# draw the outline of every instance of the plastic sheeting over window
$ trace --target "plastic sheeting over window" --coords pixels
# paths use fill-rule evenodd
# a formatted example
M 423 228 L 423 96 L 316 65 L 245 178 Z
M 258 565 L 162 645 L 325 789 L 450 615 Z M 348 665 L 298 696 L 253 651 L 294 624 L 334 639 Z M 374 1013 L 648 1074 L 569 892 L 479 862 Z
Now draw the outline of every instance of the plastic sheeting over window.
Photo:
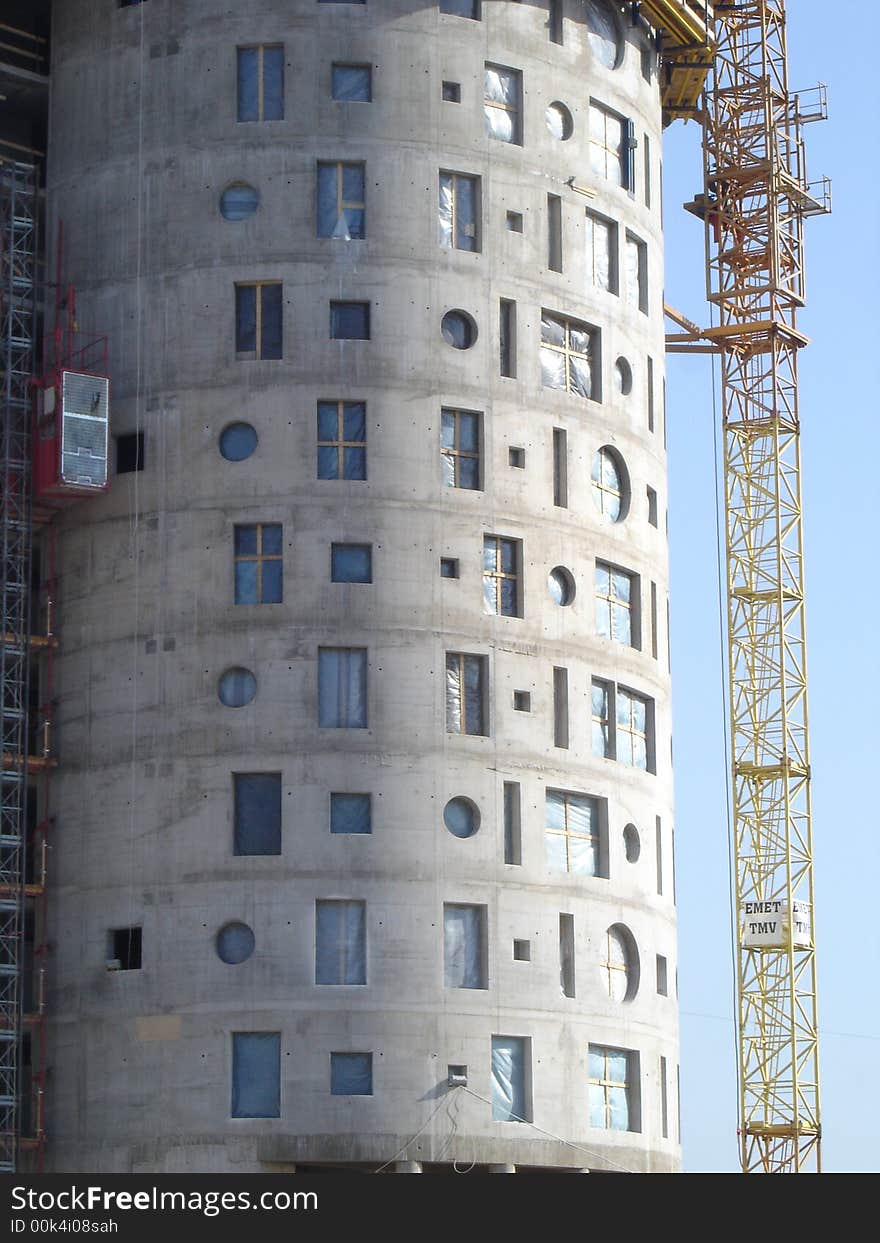
M 591 102 L 589 110 L 589 133 L 590 161 L 592 172 L 597 176 L 620 186 L 626 186 L 626 172 L 628 161 L 628 153 L 623 149 L 627 128 L 622 117 L 599 105 Z
M 592 683 L 592 754 L 606 758 L 612 758 L 610 719 L 610 702 L 611 692 L 609 683 L 594 679 Z
M 318 163 L 317 204 L 318 225 L 317 236 L 346 240 L 361 239 L 365 238 L 365 167 L 363 163 Z
M 444 486 L 476 490 L 480 489 L 480 445 L 481 413 L 444 409 L 441 413 L 441 449 Z
M 284 49 L 279 45 L 262 45 L 238 49 L 238 121 L 267 121 L 283 119 Z
M 627 931 L 620 927 L 612 926 L 607 931 L 606 960 L 604 964 L 607 989 L 610 998 L 617 1002 L 629 1001 L 631 993 L 633 965 Z
M 607 0 L 579 0 L 579 7 L 582 6 L 591 50 L 597 61 L 607 68 L 613 69 L 617 66 L 622 48 L 620 37 L 619 24 Z
M 252 955 L 255 945 L 255 938 L 252 929 L 246 924 L 239 922 L 232 922 L 221 928 L 216 935 L 216 950 L 219 958 L 226 964 L 237 965 L 247 960 Z
M 617 758 L 621 764 L 646 770 L 648 762 L 647 751 L 648 701 L 642 697 L 618 687 L 616 716 Z
M 479 0 L 440 0 L 439 12 L 480 21 Z
M 373 1095 L 372 1053 L 353 1053 L 331 1052 L 331 1095 Z
M 542 312 L 540 360 L 543 386 L 564 390 L 585 398 L 595 398 L 591 364 L 597 333 L 590 325 Z
M 487 64 L 485 70 L 484 108 L 486 132 L 489 136 L 505 142 L 517 144 L 521 143 L 520 122 L 521 76 L 519 71 Z
M 233 1033 L 232 1086 L 231 1113 L 233 1117 L 252 1118 L 280 1117 L 280 1033 L 249 1032 L 245 1033 Z
M 366 302 L 352 302 L 332 301 L 330 305 L 330 339 L 370 339 L 370 304 Z
M 590 1125 L 598 1128 L 626 1131 L 630 1129 L 630 1068 L 631 1056 L 627 1051 L 610 1049 L 602 1046 L 589 1045 L 589 1093 Z
M 283 311 L 282 286 L 280 282 L 244 283 L 235 285 L 235 306 L 236 326 L 235 343 L 236 353 L 262 360 L 278 360 L 282 358 L 283 327 Z
M 597 508 L 604 516 L 612 522 L 620 521 L 625 514 L 626 505 L 628 500 L 626 476 L 622 461 L 616 451 L 605 445 L 594 456 L 591 469 L 592 495 Z
M 236 708 L 249 704 L 255 697 L 257 690 L 257 683 L 256 678 L 250 670 L 242 667 L 233 667 L 222 674 L 218 682 L 218 696 L 221 703 L 225 706 Z
M 364 402 L 319 401 L 317 405 L 317 478 L 322 479 L 342 479 L 365 480 L 367 476 L 366 469 L 366 407 Z
M 364 901 L 348 900 L 316 900 L 316 985 L 366 985 L 366 905 Z
M 332 544 L 331 549 L 331 581 L 338 583 L 372 583 L 372 546 L 356 544 Z
M 231 221 L 239 221 L 247 218 L 254 214 L 259 204 L 259 196 L 257 190 L 252 186 L 246 183 L 236 182 L 227 187 L 223 192 L 220 199 L 220 212 L 224 219 Z
M 492 615 L 519 616 L 519 578 L 518 565 L 520 557 L 520 541 L 487 534 L 484 538 L 483 561 L 483 590 L 485 611 Z
M 479 230 L 478 225 L 479 203 L 479 178 L 456 173 L 441 172 L 439 182 L 439 214 L 440 244 L 445 247 L 473 251 L 479 250 Z
M 523 1038 L 503 1036 L 493 1036 L 491 1053 L 492 1105 L 492 1120 L 511 1122 L 529 1121 L 529 1111 L 526 1082 L 527 1076 L 527 1040 Z
M 371 794 L 331 793 L 330 828 L 331 834 L 370 834 L 372 830 L 371 825 Z
M 281 851 L 281 774 L 248 773 L 234 775 L 234 855 L 279 855 Z
M 448 732 L 483 735 L 487 733 L 485 718 L 486 689 L 484 685 L 485 657 L 448 651 L 446 658 L 446 720 Z
M 592 287 L 616 293 L 615 280 L 614 248 L 616 245 L 616 227 L 613 223 L 586 211 L 586 264 L 589 283 Z
M 625 243 L 625 294 L 627 303 L 635 308 L 647 312 L 646 269 L 647 263 L 646 245 L 627 232 Z
M 318 669 L 319 726 L 323 728 L 367 728 L 367 650 L 362 648 L 320 648 L 319 652 Z
M 367 65 L 333 64 L 332 69 L 332 98 L 337 101 L 356 102 L 370 102 L 372 98 L 371 87 L 371 66 Z
M 486 957 L 485 936 L 485 908 L 477 905 L 444 905 L 444 981 L 447 988 L 462 988 L 483 989 L 487 987 L 485 964 Z
M 595 572 L 595 613 L 596 631 L 599 636 L 632 647 L 632 610 L 633 576 L 597 560 Z
M 552 871 L 594 876 L 600 875 L 600 818 L 599 801 L 596 797 L 549 789 L 546 793 L 545 838 L 547 866 Z

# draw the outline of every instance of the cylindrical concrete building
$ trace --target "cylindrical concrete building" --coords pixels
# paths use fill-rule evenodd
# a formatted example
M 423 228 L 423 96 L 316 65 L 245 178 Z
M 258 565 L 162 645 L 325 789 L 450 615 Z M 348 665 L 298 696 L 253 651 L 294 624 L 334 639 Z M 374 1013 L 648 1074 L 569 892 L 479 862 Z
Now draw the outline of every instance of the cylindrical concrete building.
M 49 225 L 64 224 L 66 277 L 76 284 L 78 325 L 109 333 L 116 474 L 106 495 L 67 511 L 58 530 L 57 768 L 50 811 L 54 819 L 47 1169 L 121 1172 L 447 1169 L 676 1169 L 679 1161 L 664 441 L 660 102 L 651 33 L 632 6 L 596 0 L 422 0 L 91 3 L 55 4 L 48 182 Z

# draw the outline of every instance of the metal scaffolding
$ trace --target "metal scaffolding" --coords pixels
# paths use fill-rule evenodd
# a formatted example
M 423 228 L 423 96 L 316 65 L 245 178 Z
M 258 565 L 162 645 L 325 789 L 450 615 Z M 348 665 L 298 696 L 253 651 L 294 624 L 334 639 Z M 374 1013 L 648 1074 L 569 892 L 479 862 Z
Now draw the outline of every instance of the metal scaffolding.
M 0 736 L 2 755 L 0 770 L 0 1171 L 16 1170 L 20 1134 L 25 882 L 29 664 L 29 607 L 31 558 L 30 467 L 31 381 L 34 363 L 35 297 L 37 250 L 37 185 L 34 165 L 0 160 L 0 394 L 0 556 Z

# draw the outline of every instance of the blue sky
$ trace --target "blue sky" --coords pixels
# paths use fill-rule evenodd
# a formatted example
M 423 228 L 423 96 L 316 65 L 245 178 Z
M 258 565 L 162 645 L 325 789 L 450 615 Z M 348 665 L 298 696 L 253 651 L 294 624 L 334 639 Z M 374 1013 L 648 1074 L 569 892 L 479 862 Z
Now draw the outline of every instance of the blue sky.
M 835 1171 L 880 1171 L 880 1077 L 870 1069 L 880 1050 L 880 935 L 874 910 L 880 878 L 879 819 L 872 785 L 877 759 L 880 670 L 875 632 L 880 605 L 875 542 L 879 455 L 877 395 L 867 388 L 878 352 L 878 141 L 867 89 L 876 81 L 875 40 L 856 1 L 788 0 L 790 87 L 829 84 L 830 120 L 807 128 L 809 176 L 828 174 L 833 179 L 834 214 L 806 222 L 807 305 L 797 325 L 812 338 L 800 361 L 818 963 L 824 1169 Z M 680 356 L 667 359 L 674 737 L 676 770 L 676 844 L 682 1061 L 682 1119 L 685 1169 L 691 1172 L 738 1169 L 732 968 L 716 556 L 711 372 L 708 358 Z M 701 187 L 700 130 L 678 122 L 667 130 L 663 147 L 667 301 L 696 321 L 706 323 L 701 226 L 680 208 Z

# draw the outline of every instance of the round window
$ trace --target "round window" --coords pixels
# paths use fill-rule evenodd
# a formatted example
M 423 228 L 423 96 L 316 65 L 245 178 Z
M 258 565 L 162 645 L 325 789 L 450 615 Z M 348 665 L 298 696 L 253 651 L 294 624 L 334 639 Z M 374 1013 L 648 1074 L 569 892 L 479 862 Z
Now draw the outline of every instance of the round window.
M 614 371 L 614 379 L 616 391 L 621 395 L 625 396 L 629 395 L 632 389 L 633 379 L 632 370 L 628 360 L 621 356 L 616 361 Z
M 640 840 L 638 831 L 634 825 L 630 823 L 625 826 L 623 833 L 624 844 L 626 860 L 630 863 L 634 863 L 638 860 L 640 853 Z
M 606 976 L 606 985 L 609 996 L 614 1000 L 620 1002 L 628 1002 L 634 998 L 638 990 L 640 969 L 638 953 L 632 933 L 622 923 L 608 927 L 606 941 L 606 953 L 602 968 Z
M 225 963 L 233 965 L 246 961 L 252 954 L 255 946 L 255 938 L 252 929 L 246 924 L 239 922 L 230 922 L 221 928 L 216 935 L 216 951 L 220 959 Z
M 629 501 L 629 485 L 626 469 L 622 459 L 618 452 L 609 446 L 603 446 L 594 456 L 591 474 L 593 499 L 599 512 L 610 522 L 622 521 L 626 517 Z
M 450 345 L 461 350 L 468 349 L 474 344 L 477 334 L 476 326 L 473 320 L 466 312 L 459 310 L 451 310 L 443 316 L 441 327 L 443 339 Z
M 598 62 L 610 69 L 616 68 L 622 58 L 623 46 L 618 22 L 615 14 L 607 0 L 584 0 L 585 18 L 591 49 Z
M 258 439 L 256 431 L 249 423 L 237 422 L 229 425 L 222 431 L 219 441 L 219 448 L 222 457 L 230 461 L 242 461 L 250 457 L 257 447 Z
M 552 599 L 560 606 L 567 606 L 573 601 L 575 594 L 575 584 L 572 576 L 568 570 L 560 565 L 551 570 L 548 576 L 548 590 Z
M 242 667 L 233 667 L 224 672 L 221 676 L 218 683 L 218 695 L 221 702 L 224 706 L 236 708 L 249 704 L 255 698 L 257 687 L 256 678 L 252 672 Z
M 255 213 L 259 203 L 259 195 L 255 188 L 244 182 L 234 182 L 223 191 L 220 200 L 220 212 L 224 219 L 234 221 L 245 219 Z
M 472 801 L 464 797 L 458 796 L 448 801 L 444 809 L 444 822 L 448 830 L 455 836 L 459 838 L 467 838 L 475 834 L 479 827 L 480 817 L 478 809 Z
M 553 137 L 562 141 L 567 141 L 573 134 L 573 120 L 569 110 L 562 102 L 555 101 L 546 108 L 545 118 L 548 129 Z

